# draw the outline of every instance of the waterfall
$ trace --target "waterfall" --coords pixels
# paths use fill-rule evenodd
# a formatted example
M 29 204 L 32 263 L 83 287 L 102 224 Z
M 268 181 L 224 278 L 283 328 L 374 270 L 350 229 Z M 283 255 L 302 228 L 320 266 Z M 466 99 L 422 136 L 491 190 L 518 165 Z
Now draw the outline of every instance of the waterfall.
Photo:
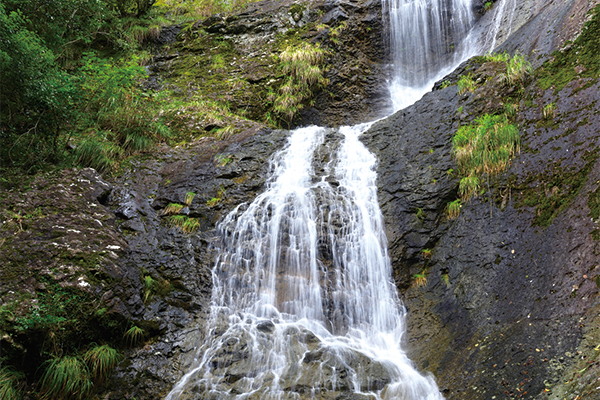
M 405 330 L 405 314 L 394 284 L 382 217 L 377 200 L 375 158 L 358 139 L 372 124 L 366 124 L 336 129 L 311 126 L 291 131 L 287 146 L 273 157 L 265 191 L 251 203 L 239 205 L 218 226 L 220 240 L 215 246 L 219 254 L 212 271 L 213 287 L 211 310 L 205 341 L 198 348 L 193 366 L 174 387 L 165 400 L 228 399 L 335 399 L 344 394 L 354 393 L 381 400 L 443 400 L 432 376 L 419 374 L 400 346 Z M 431 88 L 432 83 L 469 56 L 493 49 L 501 24 L 508 18 L 506 12 L 516 0 L 500 0 L 496 5 L 492 27 L 474 34 L 471 0 L 384 0 L 384 12 L 390 20 L 389 30 L 395 73 L 390 89 L 396 109 L 412 104 Z
M 371 125 L 363 124 L 352 127 L 343 127 L 336 131 L 314 126 L 293 130 L 286 148 L 275 156 L 271 165 L 272 174 L 265 191 L 250 204 L 237 206 L 219 225 L 222 241 L 218 246 L 220 255 L 213 270 L 214 285 L 208 337 L 198 354 L 197 364 L 172 390 L 167 399 L 272 399 L 319 398 L 327 393 L 370 393 L 379 399 L 431 400 L 442 399 L 432 378 L 418 373 L 399 346 L 405 329 L 404 316 L 393 282 L 382 218 L 377 199 L 375 158 L 357 138 Z M 325 135 L 338 137 L 341 142 L 331 161 L 321 168 L 315 168 L 315 152 L 326 145 Z
M 467 36 L 475 21 L 470 0 L 383 0 L 383 11 L 386 16 L 384 20 L 388 22 L 389 46 L 393 64 L 393 73 L 390 91 L 395 110 L 401 109 L 413 103 L 432 87 L 434 82 L 449 72 L 470 55 L 473 44 L 464 40 Z

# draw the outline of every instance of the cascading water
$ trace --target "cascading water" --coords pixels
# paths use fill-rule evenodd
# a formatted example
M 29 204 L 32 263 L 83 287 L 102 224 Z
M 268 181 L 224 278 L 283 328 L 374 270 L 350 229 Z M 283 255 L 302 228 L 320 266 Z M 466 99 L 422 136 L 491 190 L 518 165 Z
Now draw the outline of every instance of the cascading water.
M 378 399 L 442 399 L 432 378 L 419 375 L 400 347 L 404 326 L 403 315 L 391 277 L 391 269 L 376 190 L 375 158 L 357 138 L 370 124 L 363 125 L 340 128 L 339 133 L 318 127 L 301 128 L 292 133 L 287 147 L 274 158 L 269 188 L 249 205 L 236 208 L 219 226 L 223 240 L 213 274 L 214 288 L 209 337 L 201 350 L 197 366 L 179 382 L 166 399 L 264 399 L 333 398 L 343 392 L 370 393 Z M 319 172 L 312 167 L 315 150 L 323 145 L 327 133 L 343 137 L 335 158 Z
M 475 21 L 470 0 L 383 0 L 384 14 L 388 15 L 389 45 L 393 63 L 393 74 L 390 90 L 395 110 L 404 108 L 417 100 L 432 87 L 434 82 L 452 70 L 459 63 L 472 55 L 470 54 L 474 47 L 472 43 L 464 41 Z
M 370 123 L 336 130 L 317 127 L 300 128 L 292 132 L 287 147 L 276 154 L 271 163 L 272 174 L 265 191 L 251 203 L 238 206 L 220 223 L 221 242 L 217 246 L 220 254 L 213 269 L 213 291 L 210 318 L 205 342 L 199 347 L 194 366 L 171 391 L 165 400 L 220 399 L 342 399 L 349 392 L 364 399 L 443 400 L 433 379 L 416 371 L 400 346 L 405 329 L 404 313 L 391 277 L 391 268 L 382 218 L 377 199 L 375 158 L 358 139 Z M 493 49 L 498 32 L 490 30 L 475 41 L 473 32 L 467 34 L 473 23 L 470 0 L 384 0 L 384 8 L 390 20 L 390 37 L 396 71 L 390 90 L 396 110 L 412 104 L 428 91 L 435 80 L 469 56 Z M 505 18 L 504 4 L 516 0 L 500 0 L 502 8 L 494 14 L 494 27 Z M 332 154 L 331 161 L 319 167 L 315 154 Z M 330 150 L 337 143 L 337 151 Z

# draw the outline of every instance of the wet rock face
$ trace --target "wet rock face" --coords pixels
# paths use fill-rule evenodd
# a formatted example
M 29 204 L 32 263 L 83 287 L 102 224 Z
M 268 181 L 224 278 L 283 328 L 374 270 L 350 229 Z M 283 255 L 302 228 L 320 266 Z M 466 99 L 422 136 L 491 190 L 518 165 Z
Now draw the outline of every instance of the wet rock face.
M 285 144 L 288 133 L 279 131 L 250 131 L 226 141 L 204 138 L 186 148 L 172 149 L 164 147 L 152 159 L 138 163 L 121 177 L 108 200 L 108 205 L 116 217 L 116 223 L 128 243 L 128 251 L 121 262 L 138 270 L 140 286 L 149 277 L 158 283 L 156 289 L 144 287 L 135 317 L 137 325 L 143 327 L 158 339 L 127 353 L 127 360 L 118 367 L 108 398 L 119 399 L 133 396 L 146 399 L 164 397 L 187 369 L 195 356 L 195 349 L 204 339 L 204 322 L 208 311 L 212 285 L 211 270 L 216 255 L 211 248 L 211 242 L 217 239 L 215 223 L 236 206 L 252 199 L 263 186 L 268 174 L 270 156 Z M 197 228 L 189 233 L 170 221 L 178 215 L 198 222 Z M 169 204 L 181 204 L 180 210 L 174 214 L 164 214 Z M 195 194 L 192 200 L 186 202 L 186 195 L 191 192 Z
M 591 377 L 598 372 L 598 353 L 589 342 L 600 326 L 598 314 L 600 270 L 597 257 L 600 252 L 595 215 L 598 182 L 600 178 L 597 149 L 600 142 L 599 81 L 577 78 L 560 92 L 540 89 L 533 79 L 520 95 L 517 122 L 521 132 L 521 154 L 515 157 L 509 170 L 484 185 L 485 193 L 463 206 L 457 220 L 447 220 L 445 204 L 457 198 L 458 180 L 451 152 L 451 138 L 459 126 L 486 112 L 502 112 L 506 98 L 516 99 L 499 81 L 494 81 L 494 64 L 471 61 L 446 78 L 451 84 L 462 74 L 470 72 L 479 86 L 475 92 L 458 96 L 454 85 L 441 90 L 441 85 L 414 105 L 375 125 L 362 139 L 378 157 L 379 195 L 386 226 L 394 272 L 408 310 L 409 332 L 409 354 L 421 369 L 433 372 L 446 399 L 550 398 L 557 399 L 584 393 L 594 399 L 596 389 L 590 387 Z M 427 277 L 425 286 L 416 286 L 410 276 L 424 271 Z M 544 117 L 543 108 L 552 103 L 557 111 Z
M 377 0 L 295 2 L 291 0 L 279 1 L 268 0 L 252 4 L 240 14 L 229 16 L 214 15 L 189 27 L 174 27 L 165 32 L 165 39 L 178 31 L 176 40 L 162 47 L 149 67 L 151 86 L 157 89 L 167 88 L 185 97 L 191 97 L 200 93 L 207 99 L 226 103 L 229 110 L 254 121 L 267 122 L 278 116 L 273 108 L 274 97 L 285 80 L 277 56 L 289 47 L 303 42 L 320 45 L 324 52 L 324 77 L 329 81 L 325 87 L 314 91 L 313 96 L 305 101 L 303 110 L 292 120 L 290 126 L 317 124 L 323 126 L 347 125 L 374 119 L 384 114 L 390 106 L 385 67 L 387 59 L 382 30 L 381 2 Z M 211 131 L 215 122 L 194 120 L 185 123 L 189 130 Z

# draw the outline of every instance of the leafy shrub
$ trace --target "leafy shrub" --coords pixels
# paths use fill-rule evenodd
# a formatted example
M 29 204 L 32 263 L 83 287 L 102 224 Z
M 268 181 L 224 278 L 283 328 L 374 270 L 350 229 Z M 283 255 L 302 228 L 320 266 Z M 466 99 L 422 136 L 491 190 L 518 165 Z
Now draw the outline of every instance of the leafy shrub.
M 128 155 L 145 149 L 157 141 L 163 140 L 169 136 L 169 129 L 158 120 L 158 101 L 153 94 L 145 92 L 138 87 L 138 81 L 146 76 L 143 68 L 138 66 L 134 61 L 122 64 L 116 64 L 99 58 L 91 53 L 87 53 L 83 61 L 80 78 L 82 92 L 86 94 L 81 112 L 88 117 L 83 121 L 85 131 L 93 130 L 121 148 L 124 154 Z

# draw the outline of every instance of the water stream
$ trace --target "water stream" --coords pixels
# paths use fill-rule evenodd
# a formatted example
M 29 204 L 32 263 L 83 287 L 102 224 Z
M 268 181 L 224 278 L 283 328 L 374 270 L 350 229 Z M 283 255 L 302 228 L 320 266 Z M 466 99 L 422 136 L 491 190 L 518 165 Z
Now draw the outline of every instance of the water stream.
M 312 126 L 291 131 L 287 146 L 273 157 L 265 191 L 251 203 L 238 206 L 218 226 L 221 239 L 216 246 L 220 255 L 214 265 L 211 314 L 205 341 L 199 348 L 194 366 L 171 391 L 165 400 L 214 399 L 346 399 L 343 394 L 354 393 L 357 399 L 443 400 L 432 376 L 419 374 L 401 347 L 405 330 L 404 311 L 393 282 L 383 222 L 377 199 L 375 158 L 358 139 L 372 124 L 367 124 L 333 129 Z M 473 24 L 470 0 L 394 0 L 384 0 L 384 7 L 389 11 L 397 71 L 390 89 L 397 108 L 408 105 L 420 98 L 440 75 L 470 55 L 469 32 Z M 442 7 L 451 3 L 451 11 Z

